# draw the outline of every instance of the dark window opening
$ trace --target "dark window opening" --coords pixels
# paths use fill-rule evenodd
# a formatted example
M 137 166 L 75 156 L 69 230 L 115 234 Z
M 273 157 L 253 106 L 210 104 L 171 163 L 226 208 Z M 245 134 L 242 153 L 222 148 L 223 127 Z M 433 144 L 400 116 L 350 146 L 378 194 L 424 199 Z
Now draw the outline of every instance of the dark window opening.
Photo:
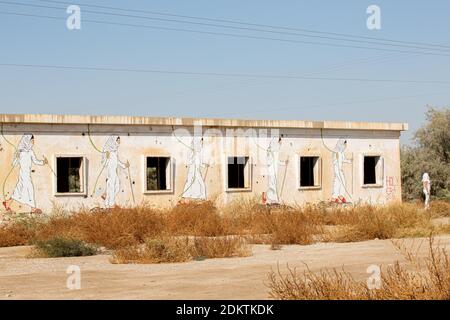
M 56 193 L 79 193 L 83 192 L 82 187 L 82 169 L 83 157 L 59 157 L 56 161 L 57 188 Z
M 317 172 L 318 168 L 315 167 L 318 165 L 318 157 L 301 157 L 300 160 L 300 186 L 303 187 L 312 187 L 317 185 L 318 181 Z
M 169 168 L 170 158 L 166 157 L 147 157 L 146 173 L 147 175 L 146 183 L 148 191 L 163 190 L 169 190 L 167 182 L 168 178 L 167 169 Z
M 367 185 L 371 184 L 375 184 L 377 183 L 376 174 L 376 168 L 379 157 L 375 156 L 367 156 L 365 157 L 364 158 L 364 184 Z
M 246 186 L 245 176 L 247 163 L 248 161 L 248 157 L 228 157 L 228 188 L 245 188 Z

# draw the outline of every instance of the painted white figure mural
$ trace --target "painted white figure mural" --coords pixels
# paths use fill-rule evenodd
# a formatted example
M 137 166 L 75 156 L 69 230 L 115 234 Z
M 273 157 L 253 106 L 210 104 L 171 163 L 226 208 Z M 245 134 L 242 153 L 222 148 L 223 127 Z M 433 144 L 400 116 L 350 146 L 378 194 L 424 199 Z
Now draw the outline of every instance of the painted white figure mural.
M 288 161 L 282 162 L 279 159 L 279 152 L 281 147 L 282 141 L 281 137 L 278 140 L 272 139 L 266 152 L 267 176 L 267 187 L 265 203 L 271 205 L 280 203 L 279 197 L 278 186 L 278 171 L 279 165 L 287 165 Z
M 431 191 L 431 181 L 428 173 L 424 173 L 422 179 L 423 188 L 423 192 L 425 197 L 425 209 L 429 209 L 429 203 Z
M 186 180 L 183 192 L 181 197 L 184 199 L 206 200 L 206 188 L 203 176 L 201 170 L 208 165 L 203 162 L 203 137 L 194 137 L 191 144 L 190 149 L 190 153 L 187 165 L 188 165 L 188 171 Z
M 110 208 L 114 207 L 116 203 L 116 197 L 120 190 L 120 180 L 118 172 L 119 167 L 123 169 L 129 168 L 129 162 L 125 163 L 122 162 L 119 157 L 118 151 L 120 144 L 120 136 L 110 136 L 106 142 L 103 149 L 102 154 L 102 164 L 106 170 L 107 175 L 106 182 L 106 188 L 105 192 L 102 196 L 105 202 L 105 207 Z
M 351 159 L 346 159 L 344 152 L 347 146 L 347 141 L 344 139 L 339 139 L 333 151 L 332 157 L 333 169 L 334 176 L 333 179 L 333 188 L 331 201 L 338 203 L 344 203 L 348 202 L 345 196 L 349 194 L 347 190 L 345 177 L 343 167 L 343 163 L 351 163 Z
M 13 201 L 29 206 L 31 209 L 31 213 L 39 214 L 43 211 L 36 207 L 34 188 L 31 175 L 32 166 L 33 164 L 41 166 L 48 164 L 46 157 L 42 160 L 38 160 L 33 150 L 34 142 L 34 136 L 31 134 L 24 134 L 21 139 L 14 155 L 13 163 L 13 167 L 19 166 L 18 180 L 12 195 L 10 199 L 4 201 L 3 204 L 7 212 L 12 213 L 10 206 Z

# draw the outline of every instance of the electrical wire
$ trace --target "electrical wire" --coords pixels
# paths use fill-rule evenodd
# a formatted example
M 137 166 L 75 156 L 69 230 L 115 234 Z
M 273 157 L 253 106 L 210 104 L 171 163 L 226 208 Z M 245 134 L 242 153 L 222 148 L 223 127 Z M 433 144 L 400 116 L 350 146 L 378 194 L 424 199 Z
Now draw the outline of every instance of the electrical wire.
M 450 81 L 442 80 L 416 80 L 394 79 L 381 79 L 359 78 L 327 77 L 311 77 L 296 75 L 280 75 L 258 74 L 221 73 L 213 72 L 200 72 L 178 71 L 167 70 L 147 69 L 115 68 L 103 67 L 68 66 L 62 65 L 27 64 L 6 63 L 0 63 L 0 66 L 7 67 L 37 68 L 44 69 L 78 70 L 89 71 L 121 72 L 145 73 L 168 74 L 173 74 L 191 76 L 229 77 L 238 78 L 254 78 L 277 79 L 308 80 L 335 81 L 363 82 L 382 83 L 428 84 L 450 84 Z
M 337 41 L 342 41 L 387 46 L 409 48 L 416 49 L 437 51 L 450 53 L 450 49 L 438 48 L 432 48 L 425 46 L 389 43 L 384 43 L 377 41 L 373 41 L 353 39 L 337 38 L 335 36 L 313 35 L 303 33 L 268 30 L 246 27 L 228 26 L 230 25 L 217 24 L 189 21 L 173 19 L 159 18 L 137 15 L 114 13 L 90 10 L 83 9 L 83 13 L 88 13 L 102 15 L 149 20 L 165 22 L 186 24 L 229 29 L 244 31 L 260 32 L 264 33 L 277 34 L 291 36 L 297 36 L 311 38 L 316 38 Z M 16 2 L 4 1 L 0 1 L 0 3 L 12 5 L 50 9 L 57 10 L 64 10 L 65 8 Z
M 266 40 L 286 43 L 290 43 L 314 45 L 332 47 L 348 48 L 390 52 L 407 53 L 411 53 L 423 55 L 450 57 L 450 54 L 441 53 L 426 51 L 413 51 L 392 49 L 373 47 L 340 44 L 334 43 L 319 42 L 295 40 L 291 39 L 267 37 L 251 35 L 246 35 L 233 33 L 217 32 L 196 30 L 179 28 L 166 27 L 156 26 L 137 24 L 95 20 L 91 19 L 83 19 L 84 22 L 107 25 L 124 26 L 159 30 L 183 32 L 192 33 L 223 36 L 247 39 Z M 0 11 L 0 14 L 48 19 L 59 20 L 66 20 L 66 18 L 45 15 L 41 15 L 17 12 Z
M 316 34 L 321 34 L 339 36 L 360 39 L 364 39 L 382 41 L 396 43 L 410 44 L 430 46 L 450 49 L 449 45 L 436 44 L 421 42 L 404 41 L 392 39 L 363 36 L 359 36 L 350 34 L 331 32 L 318 31 L 316 30 L 301 28 L 297 28 L 282 26 L 278 26 L 266 24 L 249 23 L 249 22 L 226 19 L 222 19 L 203 17 L 184 15 L 145 10 L 127 9 L 116 7 L 97 5 L 90 3 L 82 3 L 78 2 L 78 5 L 85 7 L 97 8 L 117 11 L 149 14 L 182 18 L 215 22 L 261 27 L 273 29 L 296 31 L 306 32 Z M 42 2 L 63 4 L 68 5 L 72 5 L 73 3 L 64 1 L 46 0 L 39 0 Z

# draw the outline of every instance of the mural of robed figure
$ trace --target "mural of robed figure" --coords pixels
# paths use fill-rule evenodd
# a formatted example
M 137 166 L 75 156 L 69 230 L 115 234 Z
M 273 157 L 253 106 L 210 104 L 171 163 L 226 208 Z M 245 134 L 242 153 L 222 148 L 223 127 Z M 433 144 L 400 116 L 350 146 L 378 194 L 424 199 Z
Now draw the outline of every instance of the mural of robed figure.
M 33 164 L 40 166 L 48 165 L 48 161 L 44 156 L 43 160 L 38 160 L 33 150 L 34 144 L 34 135 L 30 134 L 24 134 L 21 139 L 14 155 L 13 164 L 14 167 L 19 166 L 19 171 L 17 183 L 10 199 L 4 201 L 3 204 L 7 212 L 12 213 L 11 203 L 15 201 L 31 208 L 31 213 L 39 214 L 43 211 L 36 207 L 34 188 L 31 175 Z
M 277 141 L 272 139 L 266 152 L 267 170 L 267 180 L 266 203 L 270 205 L 276 204 L 280 203 L 278 188 L 278 170 L 279 166 L 287 166 L 288 160 L 284 162 L 279 160 L 279 152 L 281 147 L 282 141 L 281 136 Z
M 347 146 L 347 141 L 344 139 L 339 139 L 333 151 L 334 151 L 332 155 L 333 171 L 334 175 L 333 180 L 333 188 L 331 201 L 337 203 L 344 203 L 348 202 L 344 195 L 348 194 L 346 185 L 346 181 L 344 173 L 343 164 L 346 163 L 351 163 L 351 160 L 346 158 L 344 152 Z
M 191 144 L 190 150 L 190 154 L 188 162 L 188 171 L 184 189 L 182 195 L 182 197 L 186 202 L 188 199 L 201 200 L 199 201 L 206 200 L 206 188 L 204 180 L 202 174 L 201 169 L 207 166 L 203 161 L 203 137 L 194 137 Z
M 125 163 L 120 160 L 118 151 L 120 144 L 120 137 L 114 135 L 110 136 L 106 142 L 102 151 L 102 164 L 106 170 L 107 175 L 106 182 L 106 190 L 102 197 L 105 202 L 105 208 L 113 208 L 116 204 L 116 197 L 120 190 L 120 178 L 118 172 L 119 168 L 126 169 L 130 166 L 129 162 Z

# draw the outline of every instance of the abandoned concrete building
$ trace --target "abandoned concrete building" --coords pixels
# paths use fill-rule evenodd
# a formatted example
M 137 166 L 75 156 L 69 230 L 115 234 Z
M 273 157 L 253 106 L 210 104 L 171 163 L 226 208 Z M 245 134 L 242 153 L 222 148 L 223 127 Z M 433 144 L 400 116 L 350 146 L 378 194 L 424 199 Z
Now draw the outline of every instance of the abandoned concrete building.
M 353 122 L 207 119 L 104 116 L 41 115 L 20 115 L 2 114 L 0 118 L 1 126 L 0 149 L 0 178 L 3 201 L 2 211 L 26 212 L 37 211 L 50 212 L 55 205 L 71 209 L 138 205 L 142 203 L 161 207 L 174 205 L 181 201 L 213 200 L 223 205 L 240 198 L 254 198 L 261 203 L 295 205 L 325 201 L 339 204 L 362 203 L 382 204 L 401 200 L 400 149 L 399 138 L 402 131 L 407 130 L 407 124 Z

